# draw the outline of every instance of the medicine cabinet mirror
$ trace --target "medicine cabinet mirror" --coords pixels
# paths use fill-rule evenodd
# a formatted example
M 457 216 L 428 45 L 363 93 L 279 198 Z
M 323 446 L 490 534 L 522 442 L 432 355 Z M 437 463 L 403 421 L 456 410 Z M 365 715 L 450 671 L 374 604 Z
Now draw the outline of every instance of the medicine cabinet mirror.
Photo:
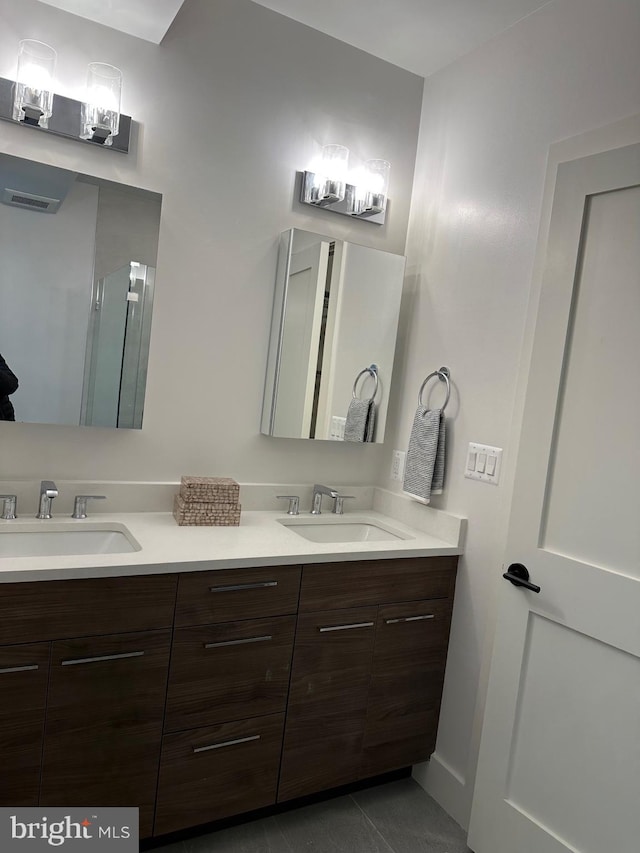
M 405 257 L 297 229 L 291 229 L 281 234 L 262 420 L 262 433 L 278 437 L 332 440 L 343 440 L 347 414 L 354 392 L 358 399 L 367 400 L 375 394 L 376 426 L 371 441 L 383 442 L 397 332 L 405 262 Z M 377 380 L 369 369 L 375 365 Z
M 23 422 L 133 428 L 141 428 L 144 402 L 161 205 L 160 194 L 0 153 L 0 352 L 19 381 L 19 388 L 11 397 L 17 421 Z

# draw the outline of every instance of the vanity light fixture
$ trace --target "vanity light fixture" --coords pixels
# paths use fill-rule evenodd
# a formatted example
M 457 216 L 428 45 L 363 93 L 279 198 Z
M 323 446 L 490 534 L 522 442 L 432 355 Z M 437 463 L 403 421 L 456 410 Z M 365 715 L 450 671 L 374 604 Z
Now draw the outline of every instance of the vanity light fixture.
M 349 149 L 343 145 L 335 144 L 328 144 L 323 147 L 321 157 L 316 170 L 312 190 L 312 194 L 310 203 L 321 206 L 325 206 L 342 201 L 345 197 L 345 193 L 349 156 Z
M 381 159 L 371 159 L 366 162 L 362 171 L 356 182 L 352 200 L 352 208 L 351 213 L 358 216 L 385 213 L 391 165 L 388 161 Z
M 359 218 L 375 224 L 384 224 L 391 165 L 387 160 L 377 159 L 368 160 L 360 170 L 352 172 L 350 178 L 348 165 L 349 151 L 345 146 L 334 144 L 323 146 L 321 157 L 313 169 L 302 173 L 300 199 L 302 203 L 313 205 L 329 211 Z
M 131 117 L 120 113 L 122 73 L 114 66 L 101 62 L 90 62 L 87 77 L 87 89 L 83 102 L 56 94 L 54 79 L 57 55 L 53 47 L 36 40 L 24 39 L 19 44 L 16 80 L 0 77 L 0 119 L 17 123 L 43 131 L 104 147 L 124 153 L 128 153 L 131 128 Z
M 82 105 L 82 123 L 81 138 L 90 141 L 109 146 L 113 145 L 113 138 L 118 135 L 119 130 L 122 83 L 122 72 L 114 66 L 103 62 L 90 62 L 87 71 L 87 85 L 85 99 Z
M 17 68 L 12 115 L 13 119 L 29 125 L 47 128 L 49 119 L 52 114 L 54 91 L 54 78 L 57 55 L 53 48 L 42 42 L 30 39 L 24 39 L 19 42 Z

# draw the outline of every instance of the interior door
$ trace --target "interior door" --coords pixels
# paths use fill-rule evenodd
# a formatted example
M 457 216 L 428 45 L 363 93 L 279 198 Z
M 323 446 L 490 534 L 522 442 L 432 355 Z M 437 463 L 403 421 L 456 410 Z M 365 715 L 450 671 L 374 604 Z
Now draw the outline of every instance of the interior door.
M 637 853 L 640 834 L 640 502 L 637 482 L 640 474 L 640 144 L 562 163 L 558 168 L 517 467 L 506 565 L 524 565 L 541 592 L 503 582 L 468 844 L 478 853 Z

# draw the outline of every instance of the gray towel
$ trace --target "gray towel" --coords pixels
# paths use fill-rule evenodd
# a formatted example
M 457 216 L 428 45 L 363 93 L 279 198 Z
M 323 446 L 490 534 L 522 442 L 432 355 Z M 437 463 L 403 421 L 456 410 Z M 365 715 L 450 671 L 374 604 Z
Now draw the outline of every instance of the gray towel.
M 405 466 L 403 488 L 406 493 L 425 503 L 429 503 L 432 494 L 441 493 L 443 488 L 445 460 L 445 421 L 442 409 L 429 410 L 423 406 L 419 406 L 416 412 L 410 437 Z
M 349 405 L 345 423 L 344 441 L 357 442 L 372 442 L 375 427 L 376 409 L 373 399 L 361 400 L 353 397 Z

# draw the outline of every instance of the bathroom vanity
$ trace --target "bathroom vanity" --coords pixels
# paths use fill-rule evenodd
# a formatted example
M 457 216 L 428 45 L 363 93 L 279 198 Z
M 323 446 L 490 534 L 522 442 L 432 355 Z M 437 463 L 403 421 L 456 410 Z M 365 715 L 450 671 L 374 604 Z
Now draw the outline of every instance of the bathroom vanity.
M 115 555 L 96 557 L 95 577 L 83 577 L 79 567 L 68 578 L 59 567 L 48 580 L 43 570 L 0 584 L 0 742 L 4 771 L 0 778 L 0 803 L 19 806 L 137 805 L 140 810 L 140 838 L 159 836 L 385 773 L 427 759 L 434 749 L 449 634 L 457 560 L 456 548 L 443 544 L 419 555 L 407 540 L 386 553 L 387 543 L 365 543 L 348 552 L 345 546 L 291 545 L 296 536 L 272 518 L 278 536 L 296 551 L 272 566 L 257 558 L 256 565 L 225 566 L 224 559 L 144 565 L 143 551 L 121 557 L 138 564 L 113 570 Z M 222 551 L 239 531 L 180 530 L 166 520 L 166 536 L 202 540 L 219 532 Z M 31 559 L 19 558 L 12 565 L 31 566 Z

